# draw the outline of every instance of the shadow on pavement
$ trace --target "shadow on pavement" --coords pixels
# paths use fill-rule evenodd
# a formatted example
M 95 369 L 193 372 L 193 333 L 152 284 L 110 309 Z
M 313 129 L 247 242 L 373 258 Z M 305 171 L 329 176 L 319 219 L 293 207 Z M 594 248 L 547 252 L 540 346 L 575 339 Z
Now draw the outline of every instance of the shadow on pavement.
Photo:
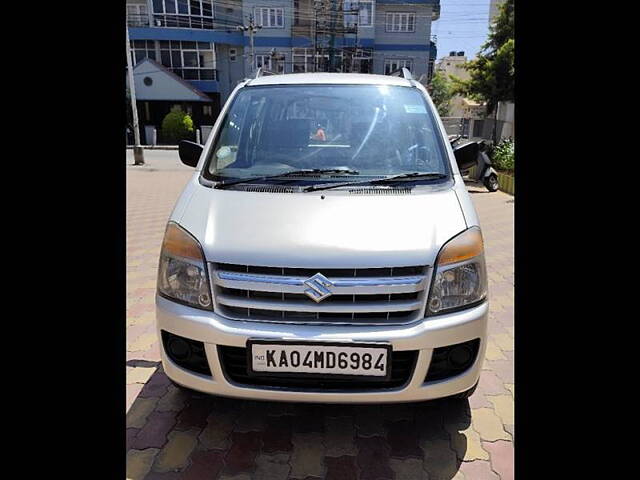
M 136 476 L 135 472 L 128 472 L 128 478 L 198 478 L 203 461 L 208 464 L 208 478 L 254 472 L 256 457 L 260 454 L 287 454 L 289 466 L 303 457 L 308 464 L 323 465 L 324 477 L 339 458 L 359 472 L 361 477 L 393 478 L 397 476 L 390 465 L 415 459 L 411 464 L 426 471 L 431 480 L 450 480 L 456 475 L 467 450 L 467 438 L 462 432 L 472 423 L 468 400 L 455 399 L 403 404 L 360 405 L 352 404 L 315 404 L 243 400 L 213 396 L 176 387 L 164 373 L 159 363 L 131 359 L 127 364 L 132 366 L 156 364 L 158 368 L 142 389 L 127 414 L 127 451 L 142 455 L 146 449 L 153 454 L 148 475 Z M 218 473 L 212 464 L 214 458 L 219 464 Z

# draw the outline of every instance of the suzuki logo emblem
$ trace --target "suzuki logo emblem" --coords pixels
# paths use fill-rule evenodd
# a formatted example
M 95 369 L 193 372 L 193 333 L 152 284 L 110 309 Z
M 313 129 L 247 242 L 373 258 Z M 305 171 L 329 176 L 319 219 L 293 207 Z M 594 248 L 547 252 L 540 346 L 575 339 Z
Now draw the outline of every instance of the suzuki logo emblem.
M 332 292 L 328 289 L 334 284 L 319 272 L 310 278 L 304 281 L 304 285 L 311 287 L 303 292 L 306 294 L 306 295 L 317 303 L 332 295 Z

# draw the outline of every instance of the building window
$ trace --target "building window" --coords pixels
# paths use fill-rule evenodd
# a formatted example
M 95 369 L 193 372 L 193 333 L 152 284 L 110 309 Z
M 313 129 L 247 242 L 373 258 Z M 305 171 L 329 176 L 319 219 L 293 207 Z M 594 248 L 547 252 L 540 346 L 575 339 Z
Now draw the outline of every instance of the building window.
M 178 75 L 187 80 L 215 80 L 215 53 L 213 44 L 206 42 L 178 41 L 159 41 L 160 45 L 161 63 Z
M 258 25 L 260 25 L 264 28 L 284 28 L 284 17 L 283 8 L 257 7 L 255 9 L 255 14 L 256 20 Z
M 207 29 L 213 29 L 213 9 L 212 0 L 152 0 L 154 26 L 163 27 Z
M 234 48 L 230 48 L 229 51 L 229 59 L 231 62 L 235 62 L 237 59 L 237 50 Z
M 412 71 L 412 60 L 408 59 L 385 59 L 385 75 L 389 75 L 392 72 L 397 70 L 401 68 L 406 68 Z
M 155 41 L 151 40 L 132 40 L 131 43 L 131 49 L 133 65 L 135 65 L 144 59 L 149 58 L 156 61 Z
M 149 26 L 149 22 L 148 9 L 146 4 L 127 4 L 127 22 L 128 26 L 138 27 L 142 27 Z
M 213 114 L 211 105 L 204 105 L 203 108 L 203 115 L 206 116 L 212 116 Z
M 375 6 L 373 0 L 345 0 L 344 5 L 344 27 L 352 27 L 356 25 L 362 27 L 371 27 L 374 23 L 374 12 Z
M 257 54 L 255 58 L 255 69 L 262 68 L 268 71 L 274 71 L 274 64 L 278 73 L 284 73 L 284 61 L 279 59 L 274 59 L 271 54 Z
M 256 55 L 255 58 L 255 67 L 256 69 L 260 68 L 264 68 L 266 70 L 271 71 L 271 56 L 267 54 L 268 55 Z
M 390 12 L 386 14 L 386 32 L 415 32 L 415 13 Z

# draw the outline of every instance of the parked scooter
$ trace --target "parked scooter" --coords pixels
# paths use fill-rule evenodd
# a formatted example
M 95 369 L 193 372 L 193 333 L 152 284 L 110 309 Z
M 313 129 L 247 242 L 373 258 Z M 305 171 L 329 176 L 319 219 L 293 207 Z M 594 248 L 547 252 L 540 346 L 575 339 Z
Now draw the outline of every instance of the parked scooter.
M 464 137 L 460 135 L 450 135 L 449 139 L 453 148 L 457 163 L 461 174 L 464 175 L 469 175 L 471 168 L 475 166 L 476 168 L 473 175 L 468 178 L 477 182 L 482 182 L 487 189 L 491 192 L 497 191 L 499 187 L 498 176 L 497 172 L 493 167 L 490 159 L 486 152 L 487 146 L 483 140 L 477 141 L 472 141 L 462 144 L 457 143 Z

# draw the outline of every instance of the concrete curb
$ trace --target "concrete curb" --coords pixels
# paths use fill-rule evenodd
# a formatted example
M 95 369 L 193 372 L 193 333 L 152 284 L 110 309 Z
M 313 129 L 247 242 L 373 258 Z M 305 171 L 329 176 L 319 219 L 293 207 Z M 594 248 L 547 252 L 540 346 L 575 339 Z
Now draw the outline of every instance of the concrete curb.
M 142 148 L 146 150 L 178 150 L 178 146 L 176 145 L 142 145 Z M 127 144 L 126 149 L 131 150 L 135 147 L 128 145 Z

